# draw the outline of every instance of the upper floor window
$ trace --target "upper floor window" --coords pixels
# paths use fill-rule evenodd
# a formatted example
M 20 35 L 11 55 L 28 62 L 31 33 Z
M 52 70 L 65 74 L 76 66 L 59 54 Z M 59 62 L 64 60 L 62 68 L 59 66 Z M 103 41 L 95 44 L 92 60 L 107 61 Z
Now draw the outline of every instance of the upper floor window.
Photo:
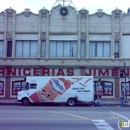
M 7 57 L 11 57 L 12 55 L 12 41 L 8 41 L 7 44 Z
M 41 57 L 45 57 L 46 53 L 46 41 L 42 41 L 41 44 Z
M 34 41 L 28 40 L 19 40 L 21 41 L 16 41 L 16 57 L 37 57 L 38 43 L 38 41 L 32 40 Z
M 114 48 L 114 56 L 115 58 L 119 58 L 119 41 L 115 41 Z
M 104 42 L 106 41 L 102 42 L 98 42 L 94 41 L 95 42 L 90 42 L 90 57 L 110 57 L 110 50 L 111 46 L 110 48 L 110 42 Z
M 50 41 L 50 57 L 77 57 L 77 41 Z
M 80 52 L 80 56 L 81 58 L 85 58 L 86 52 L 86 48 L 85 41 L 81 41 Z
M 4 41 L 0 41 L 0 57 L 3 57 L 4 50 L 3 52 L 4 48 Z

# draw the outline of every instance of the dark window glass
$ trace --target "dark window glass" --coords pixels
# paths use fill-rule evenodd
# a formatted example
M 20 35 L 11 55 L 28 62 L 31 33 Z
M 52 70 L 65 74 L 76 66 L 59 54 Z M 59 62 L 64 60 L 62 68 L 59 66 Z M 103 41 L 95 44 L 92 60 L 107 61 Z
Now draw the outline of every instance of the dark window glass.
M 8 41 L 7 44 L 7 57 L 11 57 L 12 55 L 12 41 Z
M 37 84 L 30 84 L 30 89 L 36 89 L 37 88 Z

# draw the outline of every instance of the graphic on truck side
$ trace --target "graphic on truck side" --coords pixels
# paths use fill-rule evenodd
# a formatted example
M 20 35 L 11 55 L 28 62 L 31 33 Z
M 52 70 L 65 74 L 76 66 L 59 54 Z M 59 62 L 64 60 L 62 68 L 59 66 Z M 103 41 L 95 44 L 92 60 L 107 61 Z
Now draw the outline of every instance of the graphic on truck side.
M 92 79 L 90 78 L 88 79 L 84 82 L 82 82 L 82 78 L 73 78 L 69 79 L 61 78 L 51 78 L 45 85 L 31 95 L 30 96 L 31 99 L 35 102 L 52 102 L 58 97 L 64 93 L 66 91 L 73 85 L 76 83 L 77 83 L 82 87 L 81 89 L 83 90 L 86 86 L 87 88 L 87 82 L 88 82 Z M 76 88 L 71 89 L 74 90 L 78 91 L 76 92 L 80 92 L 82 90 L 76 90 L 77 89 L 79 88 L 74 89 Z M 86 92 L 88 91 L 87 89 Z M 85 90 L 84 91 L 85 93 Z

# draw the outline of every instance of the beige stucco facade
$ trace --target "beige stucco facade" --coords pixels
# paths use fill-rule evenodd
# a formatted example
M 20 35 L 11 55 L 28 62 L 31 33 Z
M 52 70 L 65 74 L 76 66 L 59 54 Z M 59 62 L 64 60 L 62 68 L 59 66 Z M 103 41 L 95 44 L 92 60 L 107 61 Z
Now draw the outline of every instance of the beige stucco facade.
M 112 82 L 113 91 L 111 95 L 105 95 L 101 97 L 106 98 L 119 98 L 121 87 L 122 82 L 124 82 L 124 78 L 119 78 L 119 73 L 120 69 L 124 69 L 124 61 L 126 64 L 126 68 L 128 73 L 127 77 L 130 76 L 129 72 L 130 62 L 130 55 L 129 50 L 130 46 L 129 41 L 130 43 L 130 13 L 125 14 L 119 9 L 113 10 L 111 14 L 107 14 L 101 10 L 99 10 L 93 14 L 89 14 L 89 10 L 83 9 L 77 11 L 74 7 L 70 6 L 67 7 L 68 14 L 63 17 L 60 12 L 62 5 L 55 6 L 51 11 L 44 8 L 40 9 L 38 14 L 35 14 L 28 9 L 25 9 L 22 13 L 17 14 L 15 10 L 11 8 L 5 10 L 4 12 L 0 13 L 0 41 L 3 41 L 3 49 L 0 49 L 2 53 L 0 57 L 0 80 L 3 85 L 3 92 L 0 96 L 0 98 L 14 98 L 17 96 L 13 92 L 13 81 L 20 81 L 19 77 L 24 83 L 24 78 L 27 76 L 33 75 L 36 76 L 41 74 L 37 69 L 34 75 L 33 70 L 27 69 L 22 75 L 19 71 L 15 73 L 13 69 L 9 74 L 4 68 L 15 68 L 19 69 L 30 68 L 40 68 L 44 67 L 53 69 L 54 67 L 55 71 L 60 68 L 64 69 L 71 68 L 75 69 L 73 75 L 85 75 L 85 72 L 89 72 L 85 69 L 114 69 L 118 70 L 116 74 L 109 73 L 109 76 L 107 73 L 100 75 L 92 73 L 90 75 L 94 75 L 94 79 L 97 83 L 100 77 L 102 81 Z M 50 57 L 50 41 L 77 41 L 77 53 L 75 57 Z M 16 41 L 30 41 L 28 40 L 34 41 L 33 40 L 37 41 L 37 53 L 35 57 L 16 57 Z M 90 41 L 96 42 L 101 41 L 110 42 L 110 57 L 94 57 L 90 56 Z M 85 56 L 81 58 L 81 41 L 85 41 Z M 42 41 L 45 41 L 45 56 L 41 56 L 41 45 Z M 11 51 L 8 56 L 8 42 L 11 42 Z M 48 76 L 57 75 L 51 69 Z M 115 42 L 118 42 L 118 52 L 116 52 Z M 58 75 L 67 75 L 66 69 L 64 73 L 59 73 Z M 30 71 L 32 74 L 28 75 Z M 114 54 L 117 53 L 117 55 Z

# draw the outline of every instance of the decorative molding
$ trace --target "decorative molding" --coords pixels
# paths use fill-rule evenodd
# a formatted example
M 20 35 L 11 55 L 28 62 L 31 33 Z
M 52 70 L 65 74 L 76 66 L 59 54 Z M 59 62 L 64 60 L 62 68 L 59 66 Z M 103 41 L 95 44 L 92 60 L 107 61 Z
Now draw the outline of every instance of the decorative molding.
M 120 33 L 119 32 L 115 32 L 114 35 L 114 39 L 116 40 L 120 40 Z
M 104 13 L 105 12 L 97 12 L 96 14 L 99 18 L 103 17 Z
M 29 17 L 31 13 L 30 9 L 26 8 L 24 12 L 23 12 L 25 16 L 25 17 Z
M 95 14 L 100 18 L 103 17 L 104 13 L 102 9 L 98 9 L 97 11 L 99 11 Z
M 60 9 L 60 13 L 62 16 L 66 16 L 68 13 L 67 7 L 63 7 Z
M 6 9 L 5 12 L 6 12 L 8 17 L 13 17 L 13 14 L 17 12 L 14 10 L 10 7 L 11 8 Z
M 42 40 L 46 40 L 46 33 L 44 32 L 45 33 L 41 33 L 41 38 Z
M 112 14 L 114 14 L 115 18 L 120 18 L 120 14 L 122 14 L 122 10 L 121 10 L 117 8 L 113 11 L 112 10 Z
M 87 10 L 83 8 L 84 9 L 82 9 L 78 12 L 81 16 L 81 18 L 86 18 L 87 13 L 88 15 L 88 10 Z
M 79 58 L 77 58 L 77 61 L 80 62 L 82 60 Z
M 13 34 L 12 32 L 7 32 L 6 38 L 12 38 Z
M 45 8 L 41 8 L 43 9 L 39 10 L 39 12 L 43 18 L 44 17 L 48 14 L 49 14 L 49 11 Z
M 86 40 L 86 33 L 81 33 L 81 34 L 80 37 L 81 35 L 81 40 Z

